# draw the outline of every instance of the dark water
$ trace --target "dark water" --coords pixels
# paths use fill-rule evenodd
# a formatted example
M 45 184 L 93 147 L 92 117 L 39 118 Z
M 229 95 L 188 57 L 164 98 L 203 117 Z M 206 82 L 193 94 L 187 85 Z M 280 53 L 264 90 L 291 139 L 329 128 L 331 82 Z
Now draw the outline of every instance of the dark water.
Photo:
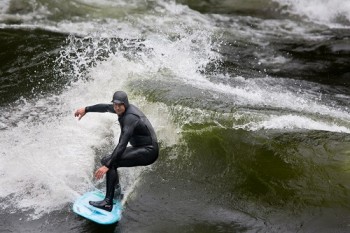
M 59 51 L 59 47 L 65 42 L 66 36 L 58 33 L 54 33 L 37 29 L 33 30 L 25 29 L 9 29 L 5 28 L 1 30 L 1 42 L 2 48 L 0 56 L 1 66 L 1 101 L 2 105 L 13 102 L 22 97 L 32 97 L 37 93 L 54 91 L 57 88 L 59 88 L 65 84 L 65 82 L 55 80 L 53 70 L 55 58 L 56 58 Z
M 229 1 L 88 1 L 7 0 L 0 3 L 0 133 L 0 232 L 348 232 L 350 228 L 350 111 L 349 106 L 350 94 L 350 7 L 347 2 L 313 0 L 307 1 L 269 0 Z M 121 182 L 125 193 L 123 218 L 117 225 L 101 226 L 76 216 L 71 210 L 71 206 L 77 196 L 94 188 L 104 189 L 104 182 L 95 181 L 92 176 L 100 158 L 112 150 L 117 142 L 120 130 L 115 117 L 107 114 L 89 114 L 78 123 L 73 116 L 74 110 L 79 107 L 109 101 L 113 92 L 122 89 L 129 93 L 131 102 L 140 107 L 150 119 L 156 129 L 161 145 L 161 157 L 152 167 L 121 169 Z

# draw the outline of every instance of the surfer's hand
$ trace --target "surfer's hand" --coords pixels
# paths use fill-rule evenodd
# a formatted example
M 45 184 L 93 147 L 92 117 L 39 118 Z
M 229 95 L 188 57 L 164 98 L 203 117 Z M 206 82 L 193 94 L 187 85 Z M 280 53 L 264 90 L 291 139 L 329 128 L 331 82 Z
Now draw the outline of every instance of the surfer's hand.
M 109 169 L 108 167 L 104 166 L 100 167 L 95 173 L 95 178 L 97 179 L 101 179 Z
M 78 109 L 77 109 L 75 113 L 75 117 L 79 117 L 78 120 L 80 120 L 86 113 L 85 108 L 80 108 Z

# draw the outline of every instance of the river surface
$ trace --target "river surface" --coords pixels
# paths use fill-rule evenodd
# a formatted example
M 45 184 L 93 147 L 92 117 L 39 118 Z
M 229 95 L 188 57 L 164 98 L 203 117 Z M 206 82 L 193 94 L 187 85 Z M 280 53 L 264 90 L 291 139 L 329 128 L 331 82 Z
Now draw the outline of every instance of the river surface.
M 223 232 L 350 232 L 350 0 L 99 0 L 0 0 L 0 232 L 111 232 L 126 233 L 183 232 L 200 233 Z M 101 226 L 75 215 L 71 209 L 73 201 L 83 193 L 97 188 L 104 191 L 105 181 L 97 181 L 92 177 L 101 157 L 111 152 L 117 143 L 120 132 L 116 114 L 87 114 L 80 122 L 73 116 L 77 108 L 99 103 L 109 103 L 115 90 L 123 90 L 128 93 L 130 102 L 138 106 L 148 117 L 154 126 L 160 142 L 160 159 L 149 167 L 119 168 L 122 188 L 125 195 L 123 217 L 119 223 L 109 226 Z

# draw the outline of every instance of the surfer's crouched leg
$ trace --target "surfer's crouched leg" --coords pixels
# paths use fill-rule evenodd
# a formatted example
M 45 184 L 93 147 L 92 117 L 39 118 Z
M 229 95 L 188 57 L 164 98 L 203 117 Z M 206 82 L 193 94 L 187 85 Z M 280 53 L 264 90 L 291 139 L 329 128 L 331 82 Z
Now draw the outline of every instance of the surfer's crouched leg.
M 107 198 L 103 199 L 105 200 L 99 201 L 89 201 L 89 204 L 97 208 L 98 208 L 111 212 L 113 208 L 113 201 L 111 201 Z

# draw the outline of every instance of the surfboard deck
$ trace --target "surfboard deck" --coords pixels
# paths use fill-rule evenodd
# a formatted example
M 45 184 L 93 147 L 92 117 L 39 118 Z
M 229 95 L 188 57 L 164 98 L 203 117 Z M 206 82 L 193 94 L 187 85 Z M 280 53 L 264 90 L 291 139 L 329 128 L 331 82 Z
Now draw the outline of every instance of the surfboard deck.
M 122 209 L 122 205 L 120 200 L 114 200 L 113 210 L 110 212 L 97 208 L 89 204 L 89 201 L 99 201 L 103 200 L 105 196 L 103 192 L 97 190 L 95 191 L 87 192 L 81 196 L 74 202 L 73 207 L 73 212 L 83 217 L 99 224 L 107 225 L 112 224 L 117 222 L 121 219 Z

